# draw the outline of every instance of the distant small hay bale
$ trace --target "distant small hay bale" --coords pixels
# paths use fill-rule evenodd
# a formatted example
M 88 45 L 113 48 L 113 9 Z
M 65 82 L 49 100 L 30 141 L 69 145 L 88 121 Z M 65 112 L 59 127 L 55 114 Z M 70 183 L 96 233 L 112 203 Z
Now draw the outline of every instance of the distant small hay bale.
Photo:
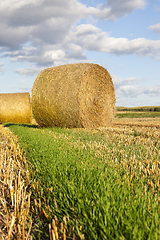
M 50 127 L 54 126 L 71 128 L 73 127 L 94 128 L 110 126 L 115 114 L 115 91 L 111 76 L 106 69 L 97 64 L 83 63 L 75 64 L 63 65 L 52 68 L 45 69 L 39 74 L 34 83 L 32 91 L 32 110 L 37 123 L 42 127 Z
M 27 93 L 16 93 L 0 94 L 0 122 L 3 123 L 7 122 L 18 123 L 31 123 L 32 119 L 32 111 L 30 99 L 30 95 L 27 91 Z

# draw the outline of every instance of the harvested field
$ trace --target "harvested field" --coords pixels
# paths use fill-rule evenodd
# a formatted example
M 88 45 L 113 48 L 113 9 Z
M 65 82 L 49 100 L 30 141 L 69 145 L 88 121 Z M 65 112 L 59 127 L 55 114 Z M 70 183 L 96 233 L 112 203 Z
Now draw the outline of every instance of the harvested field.
M 38 180 L 32 188 L 36 201 L 37 210 L 34 212 L 41 223 L 41 227 L 48 237 L 51 232 L 51 224 L 54 219 L 55 213 L 59 221 L 63 221 L 64 211 L 69 217 L 75 226 L 80 228 L 86 239 L 105 239 L 111 237 L 116 240 L 122 239 L 140 239 L 144 240 L 149 239 L 160 239 L 160 204 L 160 130 L 159 123 L 154 121 L 150 122 L 141 120 L 135 122 L 133 118 L 126 121 L 115 119 L 113 125 L 109 127 L 93 129 L 75 128 L 71 129 L 54 127 L 44 129 L 37 126 L 19 126 L 14 125 L 9 127 L 19 136 L 22 145 L 26 150 L 26 155 L 31 161 L 31 166 L 33 166 L 32 177 Z M 75 231 L 77 238 L 78 240 L 79 233 Z M 69 233 L 68 223 L 66 231 Z M 50 231 L 48 234 L 48 224 Z
M 30 175 L 28 176 L 31 182 L 30 189 L 32 191 L 31 200 L 32 207 L 30 210 L 34 217 L 31 232 L 34 236 L 38 236 L 34 226 L 34 221 L 40 228 L 41 234 L 39 239 L 57 239 L 74 239 L 105 239 L 111 237 L 116 240 L 122 239 L 139 239 L 143 240 L 150 239 L 160 239 L 160 150 L 160 122 L 157 118 L 152 119 L 148 118 L 125 118 L 121 119 L 115 118 L 111 126 L 93 129 L 75 128 L 41 128 L 36 125 L 6 124 L 17 136 L 26 153 L 26 158 L 30 159 L 28 166 Z M 5 232 L 7 234 L 7 226 Z
M 128 126 L 147 127 L 151 127 L 160 128 L 160 118 L 148 119 L 149 118 L 144 119 L 146 118 L 129 118 L 117 119 L 115 118 L 113 122 L 113 126 L 121 125 L 121 126 L 125 125 L 124 126 L 128 125 Z

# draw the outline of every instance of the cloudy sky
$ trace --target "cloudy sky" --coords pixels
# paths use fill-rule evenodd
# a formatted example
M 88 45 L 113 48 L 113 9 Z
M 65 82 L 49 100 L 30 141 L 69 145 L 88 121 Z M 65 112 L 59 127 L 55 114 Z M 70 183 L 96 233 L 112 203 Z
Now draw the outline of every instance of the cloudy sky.
M 116 106 L 160 106 L 160 0 L 2 0 L 0 2 L 0 93 L 20 92 L 31 91 L 34 82 L 37 76 L 43 69 L 69 63 L 84 62 L 96 63 L 99 64 L 108 70 L 112 77 L 116 93 Z

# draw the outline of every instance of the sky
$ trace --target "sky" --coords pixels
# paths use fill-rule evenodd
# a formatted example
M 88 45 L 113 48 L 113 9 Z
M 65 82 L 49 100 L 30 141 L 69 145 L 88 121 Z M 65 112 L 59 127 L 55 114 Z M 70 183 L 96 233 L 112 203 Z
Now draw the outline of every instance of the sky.
M 80 62 L 95 63 L 100 65 L 107 69 L 112 78 L 115 89 L 116 99 L 116 106 L 134 107 L 139 106 L 160 106 L 160 0 L 6 0 L 0 2 L 0 93 L 31 92 L 35 79 L 42 70 L 60 65 Z

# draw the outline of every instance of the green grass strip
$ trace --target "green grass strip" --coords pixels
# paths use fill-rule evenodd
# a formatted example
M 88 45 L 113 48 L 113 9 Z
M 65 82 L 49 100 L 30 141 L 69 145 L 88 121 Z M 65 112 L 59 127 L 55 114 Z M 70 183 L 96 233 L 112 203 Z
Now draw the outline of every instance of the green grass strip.
M 130 113 L 125 112 L 127 113 L 117 113 L 116 116 L 118 118 L 153 118 L 160 117 L 160 112 L 151 112 L 137 113 L 133 112 L 135 113 L 130 112 Z

